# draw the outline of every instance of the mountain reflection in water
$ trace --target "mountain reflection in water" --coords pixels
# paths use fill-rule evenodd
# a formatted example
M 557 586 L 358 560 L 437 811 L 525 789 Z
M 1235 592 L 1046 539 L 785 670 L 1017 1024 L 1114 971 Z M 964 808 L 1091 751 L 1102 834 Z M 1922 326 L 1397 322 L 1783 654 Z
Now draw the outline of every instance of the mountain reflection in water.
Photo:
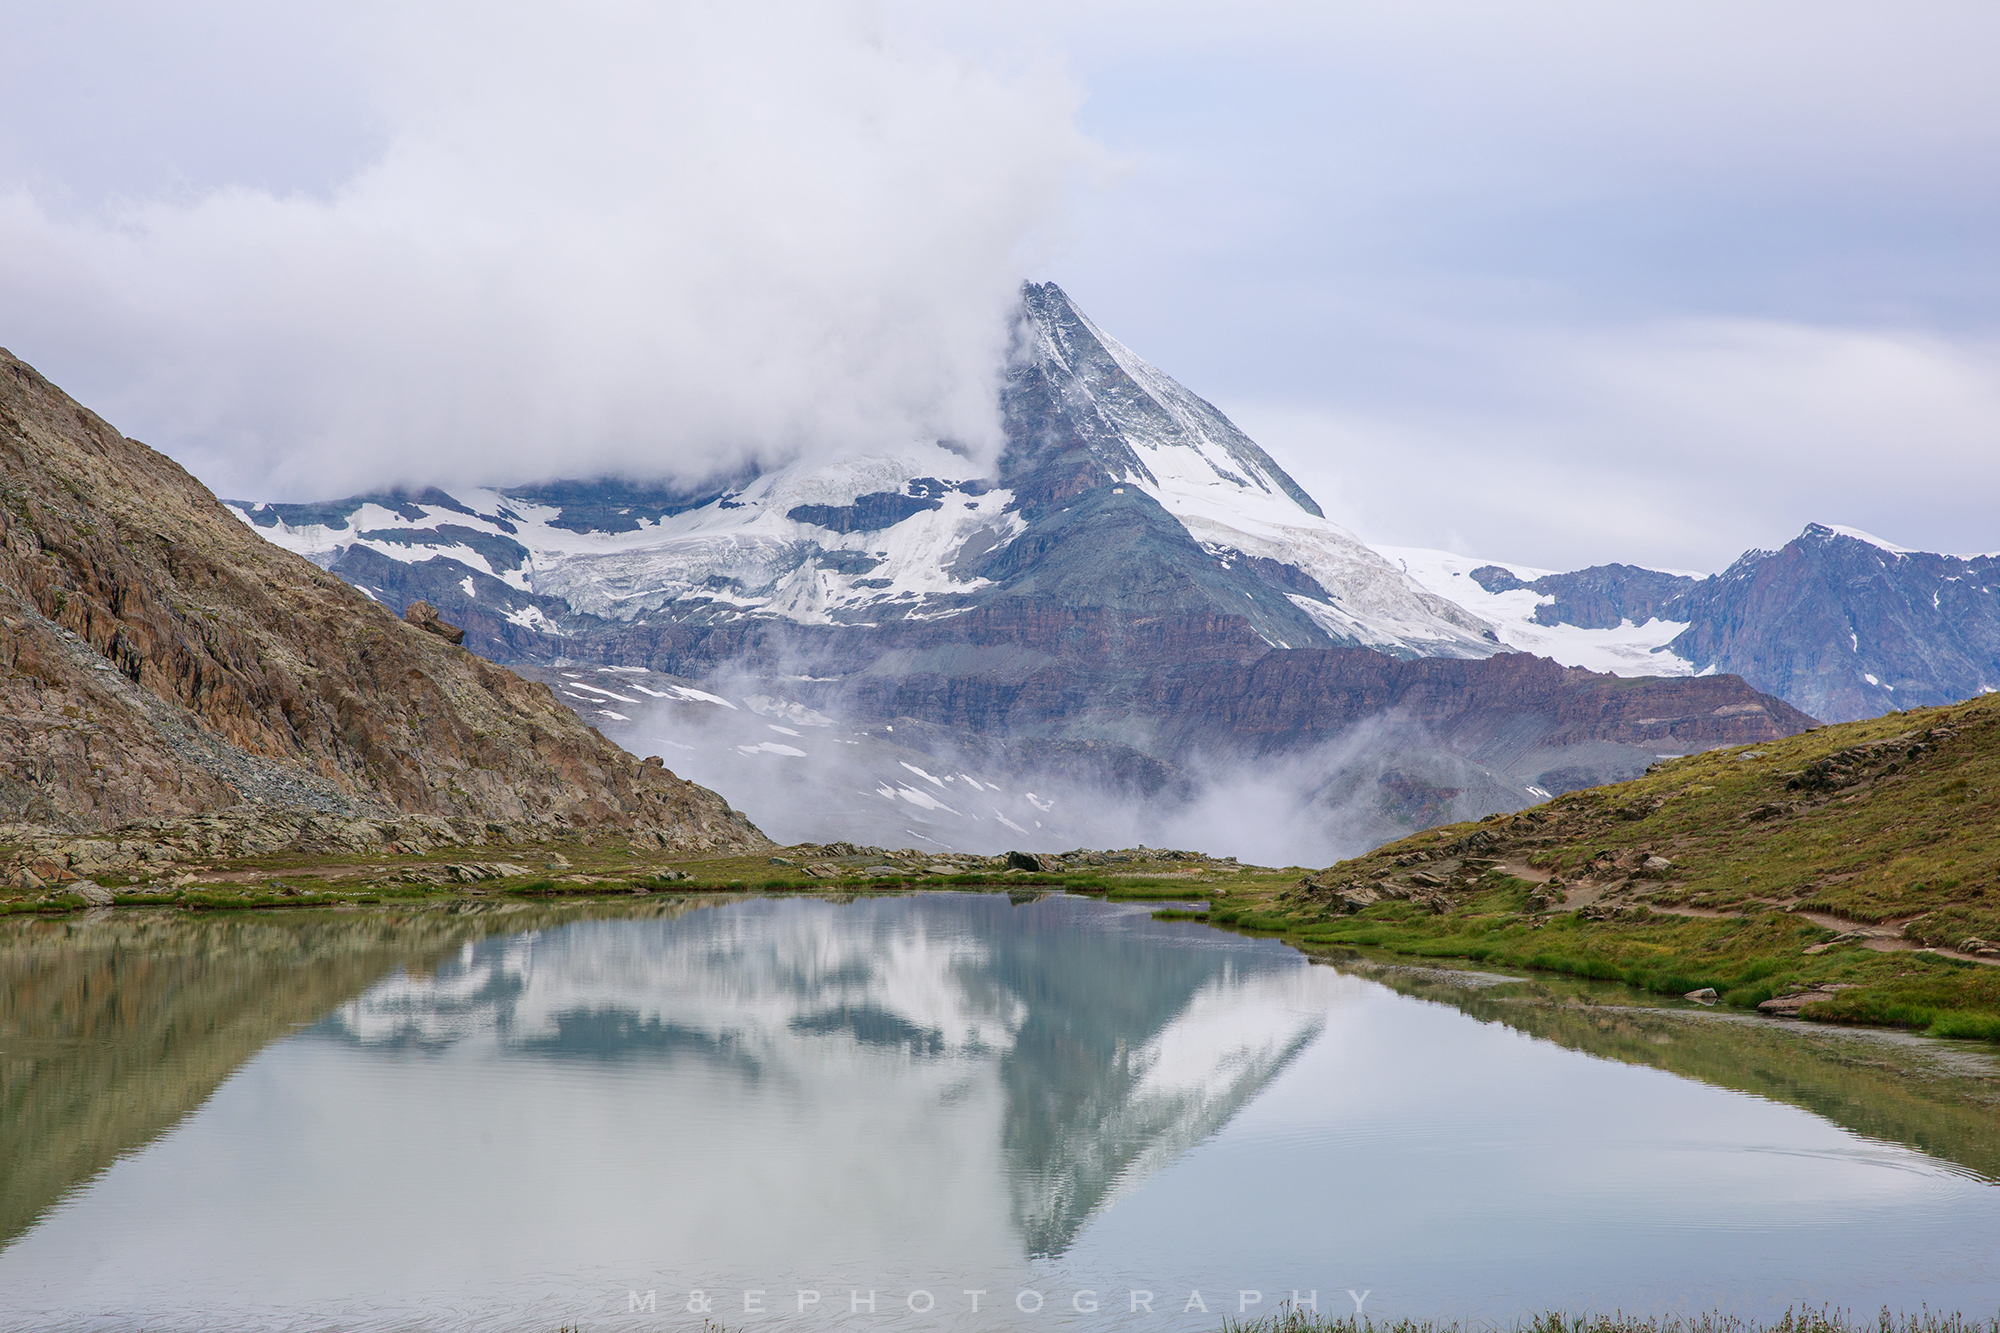
M 1280 945 L 1151 917 L 1149 908 L 1068 898 L 921 893 L 873 898 L 637 898 L 597 904 L 457 903 L 373 911 L 195 915 L 153 911 L 0 924 L 0 1330 L 367 1329 L 689 1327 L 696 1294 L 729 1293 L 726 1327 L 876 1327 L 849 1302 L 880 1290 L 882 1328 L 1021 1329 L 1011 1293 L 1032 1287 L 1069 1333 L 1211 1333 L 1228 1308 L 1191 1308 L 1187 1292 L 1373 1291 L 1367 1312 L 1505 1323 L 1533 1310 L 1724 1308 L 1767 1318 L 1794 1302 L 1991 1309 L 2000 1301 L 2000 1128 L 1991 1048 L 1729 1018 L 1590 983 L 1492 978 L 1343 957 L 1323 967 Z M 1126 1291 L 1160 1294 L 1157 1321 L 1130 1317 Z M 629 1300 L 652 1291 L 659 1318 L 632 1319 Z M 823 1293 L 823 1306 L 794 1309 L 794 1287 Z
M 1220 1127 L 1322 1030 L 1324 1001 L 1303 994 L 1314 983 L 1295 955 L 1270 945 L 1161 947 L 1196 928 L 1152 923 L 1149 908 L 1118 911 L 1062 896 L 1016 904 L 999 895 L 927 895 L 851 902 L 756 900 L 657 923 L 588 923 L 468 944 L 430 977 L 394 977 L 336 1010 L 309 1034 L 371 1049 L 439 1052 L 467 1044 L 515 1057 L 697 1068 L 713 1077 L 656 1083 L 646 1112 L 666 1123 L 702 1124 L 708 1149 L 720 1160 L 756 1154 L 758 1127 L 777 1105 L 804 1119 L 846 1107 L 891 1120 L 974 1098 L 998 1098 L 998 1143 L 977 1141 L 991 1128 L 982 1116 L 953 1117 L 962 1139 L 945 1149 L 958 1161 L 997 1160 L 1010 1200 L 1010 1219 L 1027 1256 L 1058 1255 L 1120 1184 L 1137 1182 Z M 759 1116 L 718 1114 L 717 1098 L 760 1102 Z M 865 1098 L 831 1092 L 831 1080 L 866 1084 Z M 839 1123 L 820 1127 L 833 1143 L 846 1137 Z

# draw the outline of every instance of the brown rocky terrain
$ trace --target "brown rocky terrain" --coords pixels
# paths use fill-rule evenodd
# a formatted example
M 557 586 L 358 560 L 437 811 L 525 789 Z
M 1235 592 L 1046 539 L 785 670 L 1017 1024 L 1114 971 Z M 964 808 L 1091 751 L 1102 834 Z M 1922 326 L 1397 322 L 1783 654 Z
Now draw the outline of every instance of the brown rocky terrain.
M 859 720 L 913 720 L 993 734 L 1032 735 L 1078 726 L 1103 728 L 1136 723 L 1172 754 L 1196 745 L 1264 751 L 1327 738 L 1364 719 L 1388 714 L 1482 740 L 1520 729 L 1528 717 L 1536 739 L 1557 748 L 1590 742 L 1687 750 L 1776 739 L 1814 725 L 1813 718 L 1733 677 L 1616 677 L 1525 654 L 1405 660 L 1367 649 L 1273 649 L 1237 621 L 1213 614 L 1144 616 L 1016 599 L 938 622 L 866 628 L 751 622 L 725 627 L 669 625 L 631 627 L 578 644 L 576 662 L 657 662 L 692 679 L 710 678 L 725 669 L 795 673 L 785 688 L 816 706 Z
M 413 606 L 406 621 L 315 566 L 262 540 L 171 459 L 121 434 L 12 355 L 0 349 L 0 822 L 16 826 L 4 843 L 46 845 L 52 835 L 123 834 L 94 841 L 125 860 L 150 847 L 204 854 L 285 839 L 336 846 L 618 835 L 655 848 L 692 851 L 766 845 L 762 835 L 718 796 L 613 746 L 540 686 L 465 651 L 431 608 Z
M 1520 652 L 1480 659 L 1425 658 L 1407 662 L 1364 650 L 1295 650 L 1269 652 L 1250 665 L 1232 671 L 1209 668 L 1154 675 L 1138 706 L 1147 714 L 1167 720 L 1187 742 L 1225 734 L 1266 749 L 1330 737 L 1363 718 L 1393 713 L 1466 747 L 1531 734 L 1539 747 L 1554 751 L 1596 743 L 1686 751 L 1773 740 L 1813 727 L 1815 719 L 1733 677 L 1621 677 L 1591 672 Z

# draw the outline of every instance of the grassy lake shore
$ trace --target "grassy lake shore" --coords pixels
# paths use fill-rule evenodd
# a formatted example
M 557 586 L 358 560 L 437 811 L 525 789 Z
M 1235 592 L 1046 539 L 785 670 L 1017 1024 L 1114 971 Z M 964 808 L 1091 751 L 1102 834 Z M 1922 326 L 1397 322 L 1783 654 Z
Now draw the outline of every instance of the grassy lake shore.
M 1872 1317 L 1857 1317 L 1848 1311 L 1824 1310 L 1789 1310 L 1775 1320 L 1756 1320 L 1715 1312 L 1692 1315 L 1644 1316 L 1617 1314 L 1570 1315 L 1551 1311 L 1522 1319 L 1510 1326 L 1512 1333 L 2000 1333 L 2000 1316 L 1982 1318 L 1928 1311 L 1894 1314 L 1885 1309 Z M 1295 1310 L 1248 1322 L 1225 1320 L 1220 1333 L 1489 1333 L 1488 1325 L 1467 1329 L 1456 1323 L 1327 1315 Z
M 170 879 L 100 874 L 92 886 L 0 893 L 0 915 L 56 915 L 106 907 L 162 907 L 194 912 L 324 906 L 345 909 L 502 900 L 549 901 L 653 894 L 882 892 L 914 889 L 1078 893 L 1167 904 L 1158 915 L 1279 937 L 1309 953 L 1353 948 L 1621 983 L 1649 992 L 1810 1021 L 1886 1026 L 1948 1037 L 2000 1040 L 2000 696 L 1816 730 L 1778 742 L 1667 759 L 1633 782 L 1576 791 L 1523 811 L 1422 831 L 1326 869 L 1246 867 L 1231 860 L 1146 848 L 1025 858 L 1036 869 L 1008 868 L 1007 858 L 832 844 L 714 858 L 637 852 L 612 840 L 438 848 L 414 855 L 274 855 L 178 866 Z
M 1346 946 L 1621 982 L 1648 991 L 1813 1021 L 1898 1027 L 1940 1036 L 2000 1040 L 2000 695 L 1818 730 L 1777 742 L 1666 759 L 1636 781 L 1572 792 L 1521 812 L 1430 829 L 1282 885 L 1265 876 L 1200 917 L 1214 924 L 1281 935 L 1305 948 Z

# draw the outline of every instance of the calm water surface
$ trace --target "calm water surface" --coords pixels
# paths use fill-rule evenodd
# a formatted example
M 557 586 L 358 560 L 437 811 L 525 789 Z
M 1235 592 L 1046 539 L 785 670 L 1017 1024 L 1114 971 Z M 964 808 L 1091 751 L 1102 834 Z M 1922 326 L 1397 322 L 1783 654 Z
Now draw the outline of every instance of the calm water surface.
M 646 1329 L 700 1326 L 702 1309 L 732 1329 L 1202 1329 L 1315 1292 L 1321 1309 L 1506 1321 L 1540 1308 L 1775 1312 L 1794 1302 L 2000 1311 L 2000 1111 L 1990 1102 L 1915 1099 L 1869 1056 L 1814 1054 L 1762 1024 L 1603 1012 L 1543 1001 L 1513 1013 L 1505 986 L 1439 1003 L 1282 948 L 1083 899 L 943 895 L 648 906 L 625 916 L 417 914 L 183 925 L 167 917 L 19 930 L 4 943 L 8 1003 L 0 1039 L 8 1127 L 0 1126 L 0 1327 L 11 1329 Z

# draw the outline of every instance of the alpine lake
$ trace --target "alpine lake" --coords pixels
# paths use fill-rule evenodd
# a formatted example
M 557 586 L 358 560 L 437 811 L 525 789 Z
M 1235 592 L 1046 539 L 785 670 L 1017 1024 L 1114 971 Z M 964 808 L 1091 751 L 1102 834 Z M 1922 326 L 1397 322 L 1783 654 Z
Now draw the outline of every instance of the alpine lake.
M 0 920 L 0 1329 L 49 1330 L 842 1329 L 1210 1330 L 1299 1301 L 1330 1315 L 1415 1316 L 1504 1328 L 1540 1310 L 1776 1314 L 1789 1307 L 2000 1312 L 2000 1063 L 1992 1047 L 1725 1014 L 1593 983 L 1403 966 L 1154 918 L 1155 906 L 1019 891 L 845 895 L 714 895 L 555 905 L 456 901 L 355 911 L 103 912 L 80 918 Z

